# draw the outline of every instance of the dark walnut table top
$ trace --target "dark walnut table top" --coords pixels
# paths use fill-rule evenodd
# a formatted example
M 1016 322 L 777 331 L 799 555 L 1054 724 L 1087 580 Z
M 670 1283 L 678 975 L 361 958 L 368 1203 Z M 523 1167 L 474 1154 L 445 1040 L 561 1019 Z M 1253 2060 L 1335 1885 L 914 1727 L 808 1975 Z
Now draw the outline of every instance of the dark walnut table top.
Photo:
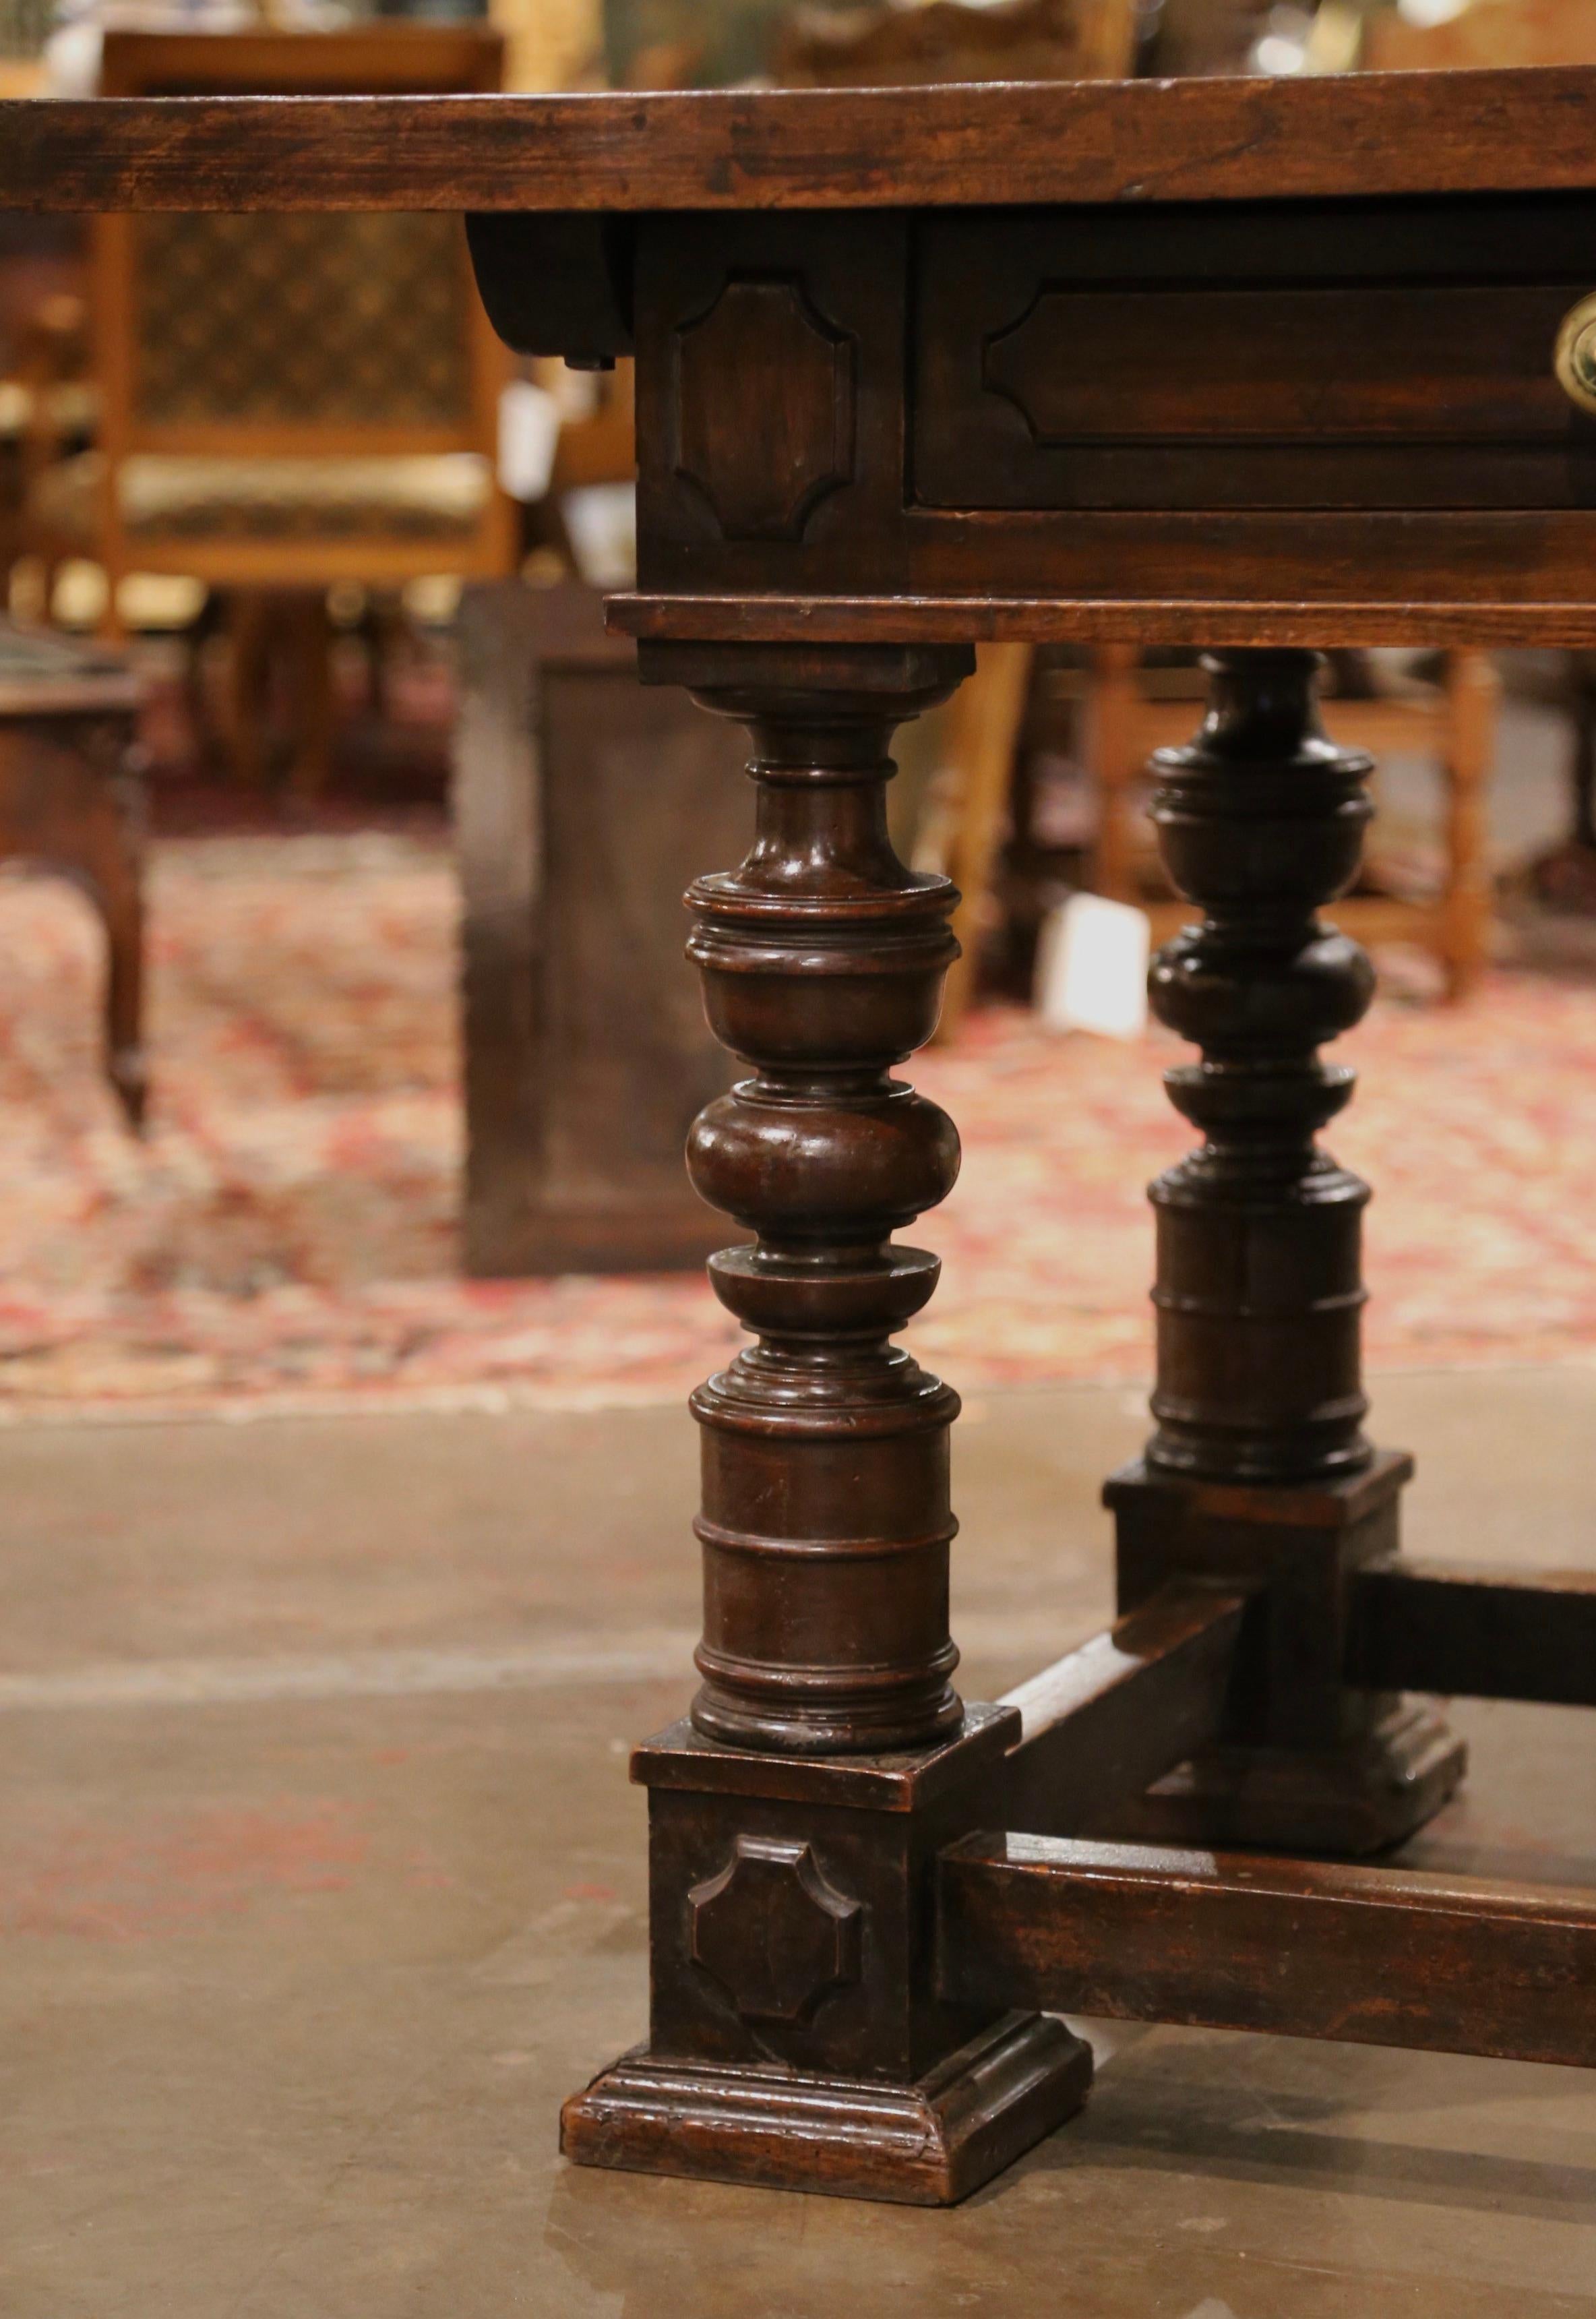
M 0 207 L 48 212 L 127 210 L 765 210 L 1299 199 L 1584 189 L 1596 184 L 1596 68 L 1310 78 L 966 86 L 888 90 L 377 98 L 208 98 L 0 103 Z
M 654 642 L 924 643 L 1005 636 L 1217 644 L 1481 643 L 1596 645 L 1596 68 L 1163 83 L 1011 84 L 886 90 L 491 96 L 106 100 L 0 104 L 0 204 L 56 212 L 439 209 L 466 213 L 478 284 L 498 333 L 522 354 L 638 357 L 639 583 L 611 618 Z

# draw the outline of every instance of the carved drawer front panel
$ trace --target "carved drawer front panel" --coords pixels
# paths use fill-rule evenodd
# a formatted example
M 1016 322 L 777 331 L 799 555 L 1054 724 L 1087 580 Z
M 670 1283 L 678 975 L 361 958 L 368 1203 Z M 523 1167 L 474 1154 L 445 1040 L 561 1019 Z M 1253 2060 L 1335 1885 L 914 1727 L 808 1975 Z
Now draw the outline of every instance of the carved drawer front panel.
M 1156 211 L 1016 215 L 1001 234 L 961 217 L 927 221 L 920 235 L 914 427 L 914 498 L 927 508 L 1014 509 L 1565 509 L 1596 502 L 1596 425 L 1559 386 L 1553 364 L 1562 318 L 1596 285 L 1596 206 L 1585 201 L 1413 205 L 1395 218 L 1347 204 L 1161 216 Z

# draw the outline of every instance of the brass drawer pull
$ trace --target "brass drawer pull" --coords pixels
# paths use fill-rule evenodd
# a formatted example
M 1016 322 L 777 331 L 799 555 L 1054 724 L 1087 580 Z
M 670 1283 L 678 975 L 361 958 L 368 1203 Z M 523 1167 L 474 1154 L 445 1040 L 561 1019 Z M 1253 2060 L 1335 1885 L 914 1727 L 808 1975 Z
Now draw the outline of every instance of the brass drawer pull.
M 1596 293 L 1582 297 L 1565 315 L 1559 329 L 1554 357 L 1555 377 L 1568 397 L 1580 410 L 1596 413 Z

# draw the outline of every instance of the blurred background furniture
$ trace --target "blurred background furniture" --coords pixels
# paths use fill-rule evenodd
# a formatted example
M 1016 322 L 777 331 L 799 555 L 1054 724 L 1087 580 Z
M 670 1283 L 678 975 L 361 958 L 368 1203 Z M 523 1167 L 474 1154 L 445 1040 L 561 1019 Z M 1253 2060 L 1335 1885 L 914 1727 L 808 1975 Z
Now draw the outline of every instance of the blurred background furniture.
M 1571 824 L 1566 841 L 1544 852 L 1533 865 L 1530 882 L 1538 898 L 1556 908 L 1589 916 L 1596 913 L 1596 654 L 1575 652 L 1567 654 L 1566 704 L 1573 728 L 1573 744 L 1570 757 Z
M 1359 63 L 1361 69 L 1384 71 L 1409 68 L 1433 70 L 1596 62 L 1596 13 L 1586 0 L 1467 0 L 1453 13 L 1429 23 L 1388 5 L 1369 11 L 1363 18 Z
M 105 1069 L 125 1115 L 135 1130 L 143 1124 L 148 1079 L 141 1042 L 143 800 L 134 730 L 138 688 L 122 660 L 100 649 L 0 621 L 0 862 L 22 862 L 70 877 L 97 912 L 106 934 Z
M 630 357 L 621 356 L 608 373 L 567 373 L 563 382 L 556 375 L 565 366 L 546 358 L 534 363 L 534 374 L 541 372 L 564 393 L 569 406 L 564 413 L 556 447 L 549 495 L 557 501 L 568 491 L 631 481 L 636 469 L 634 401 L 635 365 Z M 571 390 L 580 389 L 580 403 Z
M 96 411 L 88 347 L 86 221 L 81 219 L 0 216 L 0 610 L 18 560 L 29 551 L 28 525 L 35 500 L 37 470 L 50 457 L 84 448 L 92 439 Z
M 1132 69 L 1139 17 L 1132 0 L 607 0 L 604 40 L 610 75 L 616 86 L 657 88 L 737 83 L 758 77 L 794 86 L 898 85 L 939 80 L 1091 78 L 1125 75 Z
M 1265 68 L 1259 64 L 1255 52 L 1278 10 L 1279 0 L 1143 0 L 1137 11 L 1137 68 L 1139 74 L 1158 77 L 1187 77 L 1232 74 Z M 1312 0 L 1305 0 L 1304 9 L 1294 12 L 1301 22 Z
M 951 878 L 960 896 L 951 924 L 960 951 L 946 975 L 936 1038 L 944 1043 L 955 1037 L 978 988 L 983 945 L 996 912 L 995 890 L 1002 850 L 1009 830 L 1019 742 L 1024 726 L 1034 662 L 1033 647 L 1021 643 L 978 646 L 976 669 L 945 711 L 944 770 L 915 846 L 915 866 L 939 869 Z
M 1435 760 L 1444 779 L 1446 800 L 1441 874 L 1436 891 L 1425 892 L 1383 863 L 1376 817 L 1358 887 L 1327 907 L 1326 916 L 1365 945 L 1406 943 L 1423 946 L 1439 961 L 1448 997 L 1465 997 L 1487 961 L 1492 899 L 1485 853 L 1484 785 L 1492 758 L 1499 683 L 1490 655 L 1461 650 L 1443 655 L 1438 683 L 1395 695 L 1327 699 L 1324 725 L 1338 744 L 1367 752 L 1378 765 L 1395 757 L 1424 756 Z M 1137 815 L 1136 805 L 1151 751 L 1188 743 L 1202 705 L 1204 677 L 1195 665 L 1147 669 L 1132 647 L 1106 645 L 1092 654 L 1087 700 L 1088 747 L 1099 808 L 1092 888 L 1106 897 L 1147 907 L 1155 946 L 1192 919 L 1192 906 L 1175 898 L 1159 873 L 1151 826 Z
M 996 5 L 970 6 L 966 0 L 934 0 L 909 8 L 886 0 L 865 5 L 822 5 L 817 3 L 795 9 L 783 22 L 775 49 L 774 77 L 786 86 L 882 86 L 957 80 L 1090 79 L 1127 76 L 1134 59 L 1135 12 L 1131 0 L 996 0 Z
M 942 765 L 915 839 L 917 866 L 944 870 L 961 891 L 955 924 L 963 955 L 949 974 L 939 1038 L 953 1037 L 984 975 L 1014 996 L 1028 994 L 1041 925 L 1068 890 L 1085 889 L 1145 909 L 1155 946 L 1193 918 L 1193 907 L 1175 898 L 1162 874 L 1146 802 L 1151 752 L 1191 741 L 1203 714 L 1203 678 L 1195 656 L 1110 645 L 1072 654 L 1008 645 L 981 647 L 976 673 L 952 704 L 942 737 Z M 1363 654 L 1334 654 L 1323 715 L 1332 738 L 1374 756 L 1376 813 L 1357 886 L 1325 913 L 1365 945 L 1413 944 L 1435 957 L 1447 997 L 1466 997 L 1488 961 L 1492 900 L 1486 843 L 1486 785 L 1495 750 L 1500 681 L 1491 655 L 1462 651 L 1437 656 L 1435 680 L 1376 692 Z M 1432 762 L 1444 787 L 1439 845 L 1414 844 L 1411 831 L 1381 817 L 1379 766 L 1396 758 Z M 1076 775 L 1063 799 L 1044 778 L 1050 762 Z
M 327 591 L 341 582 L 386 591 L 430 575 L 496 576 L 513 569 L 518 545 L 515 516 L 494 477 L 499 397 L 508 362 L 473 295 L 460 223 L 454 216 L 113 216 L 95 221 L 91 296 L 101 416 L 97 447 L 72 460 L 41 461 L 29 518 L 35 539 L 93 556 L 106 573 L 113 628 L 118 587 L 130 572 L 188 574 L 222 595 L 234 642 L 228 741 L 240 773 L 261 777 L 274 665 L 285 666 L 293 786 L 313 791 L 324 778 L 329 739 Z M 102 82 L 105 95 L 442 93 L 497 87 L 502 44 L 485 26 L 384 25 L 335 33 L 106 34 Z
M 45 94 L 41 58 L 54 14 L 53 0 L 0 0 L 0 99 L 30 96 Z
M 719 0 L 708 6 L 704 0 L 603 0 L 603 36 L 607 77 L 618 87 L 653 88 L 733 84 L 769 75 L 773 47 L 792 0 Z
M 726 1239 L 726 1223 L 691 1190 L 682 1154 L 687 1128 L 699 1108 L 728 1085 L 732 1067 L 711 1037 L 681 956 L 686 930 L 680 895 L 704 862 L 735 862 L 747 848 L 744 751 L 737 730 L 703 715 L 682 691 L 640 687 L 632 643 L 605 634 L 600 596 L 574 582 L 540 591 L 515 582 L 468 588 L 460 612 L 461 697 L 456 733 L 455 827 L 461 875 L 467 1154 L 464 1208 L 465 1268 L 486 1277 L 568 1270 L 654 1270 L 698 1265 Z
M 53 485 L 50 471 L 89 449 L 98 423 L 98 393 L 91 375 L 88 304 L 80 290 L 49 287 L 31 302 L 19 303 L 6 335 L 5 378 L 0 392 L 0 438 L 8 459 L 5 496 L 6 527 L 2 549 L 8 573 L 23 556 L 35 559 L 39 609 L 46 614 L 53 600 L 59 566 L 76 545 L 59 532 L 49 513 Z
M 511 91 L 556 91 L 599 88 L 606 85 L 605 0 L 493 0 L 484 12 L 506 41 L 505 89 Z M 436 6 L 423 0 L 414 14 L 467 14 L 470 0 L 458 6 L 449 0 Z

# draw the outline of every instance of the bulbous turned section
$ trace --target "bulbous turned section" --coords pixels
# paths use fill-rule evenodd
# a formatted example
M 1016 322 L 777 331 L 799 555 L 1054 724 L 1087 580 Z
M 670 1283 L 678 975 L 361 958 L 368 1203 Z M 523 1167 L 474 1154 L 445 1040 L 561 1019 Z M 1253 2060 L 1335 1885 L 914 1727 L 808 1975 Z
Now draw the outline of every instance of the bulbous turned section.
M 700 1114 L 689 1140 L 689 1166 L 699 1191 L 758 1234 L 710 1261 L 717 1295 L 758 1340 L 692 1397 L 703 1430 L 705 1621 L 693 1722 L 708 1737 L 745 1746 L 810 1753 L 898 1749 L 936 1740 L 961 1720 L 948 1624 L 949 1430 L 958 1399 L 889 1340 L 931 1296 L 939 1269 L 934 1257 L 890 1238 L 949 1191 L 958 1172 L 958 1138 L 947 1115 L 891 1074 L 934 1027 L 943 972 L 958 951 L 947 924 L 957 897 L 946 880 L 911 873 L 891 850 L 884 808 L 893 727 L 947 695 L 970 664 L 966 652 L 769 648 L 724 647 L 713 681 L 689 679 L 702 705 L 749 726 L 758 802 L 753 845 L 737 871 L 699 880 L 688 896 L 709 1024 L 753 1072 Z
M 1154 815 L 1164 861 L 1179 892 L 1202 905 L 1205 916 L 1158 953 L 1149 986 L 1159 1019 L 1202 1048 L 1201 1059 L 1165 1075 L 1171 1101 L 1205 1136 L 1202 1146 L 1150 1187 L 1158 1223 L 1158 1372 L 1149 1466 L 1218 1480 L 1285 1483 L 1347 1472 L 1368 1462 L 1360 1367 L 1360 1223 L 1368 1187 L 1316 1148 L 1315 1134 L 1349 1099 L 1353 1073 L 1321 1060 L 1317 1049 L 1360 1020 L 1373 994 L 1373 972 L 1362 950 L 1316 916 L 1356 876 L 1366 818 L 1368 758 L 1337 747 L 1321 729 L 1314 697 L 1317 655 L 1294 651 L 1247 651 L 1209 657 L 1212 706 L 1194 743 L 1156 754 Z

